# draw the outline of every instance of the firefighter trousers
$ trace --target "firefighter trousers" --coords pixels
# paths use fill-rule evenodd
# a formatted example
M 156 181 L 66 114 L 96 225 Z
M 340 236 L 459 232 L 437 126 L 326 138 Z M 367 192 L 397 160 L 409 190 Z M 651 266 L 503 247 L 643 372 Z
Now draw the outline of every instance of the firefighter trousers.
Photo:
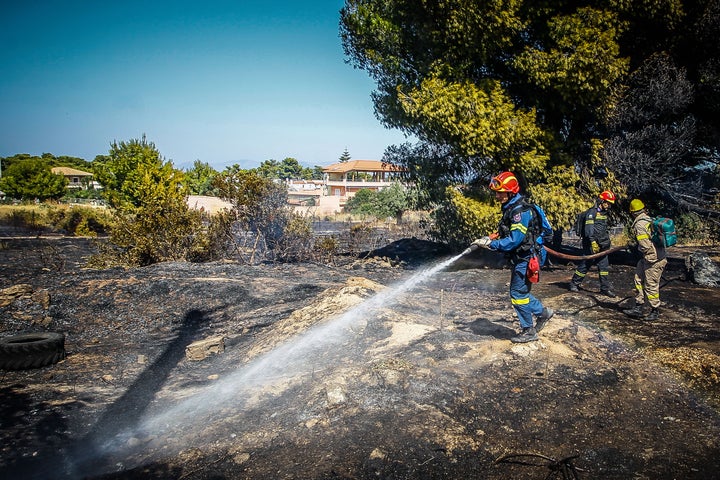
M 519 318 L 520 326 L 523 328 L 534 327 L 534 322 L 533 315 L 540 315 L 543 310 L 543 305 L 539 300 L 530 293 L 532 283 L 527 278 L 527 273 L 528 260 L 520 260 L 513 265 L 510 284 L 510 296 L 511 302 Z
M 572 284 L 579 286 L 585 278 L 588 272 L 592 266 L 597 265 L 598 270 L 600 287 L 601 291 L 606 291 L 610 290 L 609 273 L 609 259 L 607 255 L 593 260 L 583 260 L 578 264 L 571 280 Z M 592 253 L 588 248 L 588 251 L 584 251 L 584 255 L 589 255 Z
M 635 299 L 636 305 L 643 305 L 646 301 L 651 307 L 656 308 L 660 306 L 660 295 L 659 291 L 662 274 L 667 263 L 667 259 L 662 259 L 654 263 L 648 262 L 643 258 L 637 264 L 634 280 L 636 291 L 636 295 Z

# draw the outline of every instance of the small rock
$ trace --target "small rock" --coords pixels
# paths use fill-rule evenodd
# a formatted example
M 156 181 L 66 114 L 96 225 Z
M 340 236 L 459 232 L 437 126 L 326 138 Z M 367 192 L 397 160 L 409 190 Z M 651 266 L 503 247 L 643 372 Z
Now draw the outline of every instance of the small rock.
M 340 405 L 345 403 L 346 399 L 345 395 L 341 386 L 335 385 L 336 386 L 331 386 L 326 389 L 326 393 L 328 404 L 331 407 Z
M 240 452 L 233 456 L 233 462 L 238 465 L 240 465 L 246 463 L 250 458 L 250 454 L 246 452 Z
M 202 360 L 213 354 L 218 354 L 224 352 L 224 338 L 221 336 L 215 336 L 194 342 L 186 347 L 186 356 L 189 360 L 193 360 L 197 361 Z
M 369 457 L 372 460 L 383 460 L 386 456 L 385 452 L 377 448 L 375 448 L 371 453 Z
M 51 298 L 50 293 L 46 290 L 41 290 L 36 292 L 32 293 L 32 300 L 40 304 L 46 311 L 50 306 Z
M 18 284 L 1 290 L 0 291 L 0 307 L 4 307 L 11 304 L 14 300 L 20 297 L 32 295 L 33 289 L 31 285 L 27 284 Z
M 50 325 L 54 319 L 50 316 L 45 316 L 40 318 L 33 320 L 33 323 L 46 327 Z

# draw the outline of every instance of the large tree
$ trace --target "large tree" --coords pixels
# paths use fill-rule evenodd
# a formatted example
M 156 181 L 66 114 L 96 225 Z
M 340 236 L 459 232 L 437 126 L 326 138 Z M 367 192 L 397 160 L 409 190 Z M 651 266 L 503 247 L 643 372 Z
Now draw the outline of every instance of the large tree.
M 667 210 L 692 211 L 720 225 L 720 206 L 715 195 L 720 179 L 720 44 L 720 1 L 700 2 L 683 18 L 683 22 L 675 29 L 682 33 L 668 38 L 666 50 L 651 54 L 638 65 L 618 88 L 605 119 L 607 130 L 602 156 L 607 164 L 627 186 L 628 194 L 642 198 L 653 206 Z
M 118 208 L 138 208 L 146 201 L 152 190 L 156 192 L 166 191 L 184 200 L 187 187 L 184 183 L 184 177 L 181 171 L 175 169 L 170 161 L 165 161 L 153 143 L 148 141 L 144 135 L 139 139 L 112 143 L 108 156 L 96 159 L 93 163 L 96 178 L 104 186 L 104 193 L 111 206 Z
M 26 200 L 36 200 L 56 199 L 62 197 L 66 191 L 67 180 L 61 175 L 53 174 L 47 161 L 38 157 L 34 157 L 12 163 L 3 171 L 0 180 L 0 188 L 8 197 Z
M 392 161 L 406 166 L 416 182 L 427 188 L 430 200 L 448 199 L 446 187 L 459 183 L 470 185 L 501 169 L 512 169 L 525 178 L 535 199 L 541 202 L 557 225 L 567 224 L 583 195 L 589 199 L 604 187 L 618 188 L 613 174 L 598 176 L 594 175 L 603 165 L 603 143 L 608 135 L 607 115 L 628 75 L 658 51 L 669 50 L 682 57 L 681 44 L 695 44 L 693 27 L 718 0 L 683 2 L 679 0 L 609 1 L 523 1 L 519 0 L 480 2 L 468 0 L 424 1 L 398 0 L 348 0 L 341 12 L 341 38 L 350 63 L 367 71 L 378 84 L 373 96 L 377 116 L 386 126 L 398 128 L 419 138 L 417 145 L 396 147 L 388 152 Z M 706 79 L 717 73 L 716 63 L 705 67 Z M 704 116 L 712 123 L 712 115 Z
M 271 158 L 263 162 L 254 170 L 257 174 L 265 178 L 272 179 L 280 179 L 284 180 L 293 179 L 311 179 L 313 175 L 313 170 L 302 166 L 296 158 L 288 157 L 279 162 Z
M 94 168 L 99 181 L 104 187 L 104 193 L 110 204 L 114 208 L 115 218 L 110 234 L 109 245 L 105 252 L 107 263 L 116 262 L 133 265 L 146 265 L 162 261 L 191 258 L 198 245 L 205 241 L 199 212 L 189 209 L 186 199 L 188 191 L 183 172 L 174 168 L 171 162 L 163 159 L 156 147 L 144 137 L 124 142 L 112 142 L 108 157 L 96 158 Z

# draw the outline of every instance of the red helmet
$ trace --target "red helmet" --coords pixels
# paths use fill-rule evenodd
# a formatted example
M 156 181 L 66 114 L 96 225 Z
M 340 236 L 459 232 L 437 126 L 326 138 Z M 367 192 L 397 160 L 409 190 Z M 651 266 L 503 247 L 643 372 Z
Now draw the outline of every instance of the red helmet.
M 498 192 L 509 192 L 514 194 L 519 192 L 520 188 L 519 184 L 515 175 L 511 172 L 503 172 L 498 175 L 492 178 L 489 186 L 491 190 Z
M 607 202 L 611 204 L 614 204 L 616 200 L 616 197 L 611 191 L 607 190 L 599 194 L 599 198 L 602 200 Z

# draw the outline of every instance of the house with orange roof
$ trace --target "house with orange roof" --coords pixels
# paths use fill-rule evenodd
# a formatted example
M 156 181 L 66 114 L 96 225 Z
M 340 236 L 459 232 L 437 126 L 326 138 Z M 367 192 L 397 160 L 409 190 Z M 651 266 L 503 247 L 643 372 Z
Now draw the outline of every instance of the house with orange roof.
M 323 168 L 323 181 L 327 195 L 331 196 L 350 197 L 360 189 L 368 189 L 377 191 L 390 186 L 394 183 L 400 182 L 405 169 L 385 162 L 373 160 L 352 160 L 345 162 L 339 162 Z
M 329 215 L 341 213 L 347 200 L 361 189 L 367 189 L 378 191 L 402 181 L 403 168 L 380 161 L 372 160 L 352 160 L 345 162 L 339 162 L 323 168 L 323 181 L 303 181 L 301 186 L 294 182 L 288 182 L 288 203 L 304 213 L 315 215 Z
M 94 174 L 69 167 L 53 167 L 51 170 L 53 174 L 62 175 L 68 180 L 68 188 L 73 189 L 98 189 L 100 185 L 92 181 L 93 175 Z

